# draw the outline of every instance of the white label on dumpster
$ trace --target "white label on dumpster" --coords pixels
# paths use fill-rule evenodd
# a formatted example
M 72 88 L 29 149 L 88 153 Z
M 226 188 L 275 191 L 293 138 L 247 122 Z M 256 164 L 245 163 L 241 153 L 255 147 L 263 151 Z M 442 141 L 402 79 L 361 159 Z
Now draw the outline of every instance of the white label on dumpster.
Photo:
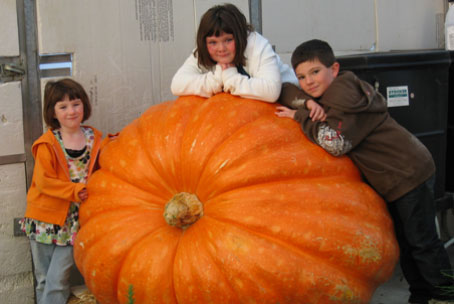
M 387 87 L 387 99 L 388 107 L 390 107 L 409 106 L 409 99 L 408 86 L 396 86 L 392 87 Z

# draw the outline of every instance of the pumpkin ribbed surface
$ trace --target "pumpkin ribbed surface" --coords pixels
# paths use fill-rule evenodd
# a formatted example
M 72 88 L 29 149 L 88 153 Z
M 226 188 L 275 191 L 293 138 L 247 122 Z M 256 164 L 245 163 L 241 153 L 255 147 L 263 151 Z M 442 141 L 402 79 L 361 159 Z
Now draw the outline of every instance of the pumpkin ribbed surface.
M 371 188 L 361 181 L 360 174 L 349 158 L 332 156 L 306 138 L 294 120 L 275 117 L 275 105 L 236 97 L 223 93 L 208 99 L 190 96 L 152 106 L 140 117 L 124 128 L 118 138 L 106 146 L 100 157 L 101 169 L 94 173 L 88 184 L 89 199 L 81 205 L 80 214 L 81 229 L 75 243 L 75 261 L 87 285 L 100 303 L 126 303 L 132 298 L 138 303 L 367 303 L 378 285 L 390 278 L 398 256 L 398 247 L 393 234 L 393 227 L 384 202 Z

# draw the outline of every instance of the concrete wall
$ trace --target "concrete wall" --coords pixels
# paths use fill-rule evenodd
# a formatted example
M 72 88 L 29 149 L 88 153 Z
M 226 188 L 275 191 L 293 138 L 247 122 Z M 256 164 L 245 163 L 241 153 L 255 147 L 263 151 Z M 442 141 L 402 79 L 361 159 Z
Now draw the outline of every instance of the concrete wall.
M 0 303 L 17 304 L 23 304 L 34 303 L 33 279 L 31 259 L 28 239 L 22 236 L 14 237 L 14 218 L 20 218 L 24 214 L 26 202 L 26 187 L 25 166 L 23 162 L 6 164 L 5 161 L 0 167 Z M 5 159 L 12 155 L 20 155 L 24 153 L 24 135 L 23 128 L 21 82 L 0 83 L 0 158 Z M 1 0 L 0 5 L 0 56 L 8 57 L 19 56 L 18 27 L 16 8 L 16 0 Z
M 23 216 L 25 209 L 26 190 L 25 179 L 25 169 L 23 164 L 9 164 L 0 166 L 0 265 L 0 303 L 21 304 L 34 303 L 33 277 L 32 272 L 30 249 L 28 240 L 25 236 L 17 237 L 13 237 L 13 219 Z M 11 137 L 15 136 L 12 133 Z

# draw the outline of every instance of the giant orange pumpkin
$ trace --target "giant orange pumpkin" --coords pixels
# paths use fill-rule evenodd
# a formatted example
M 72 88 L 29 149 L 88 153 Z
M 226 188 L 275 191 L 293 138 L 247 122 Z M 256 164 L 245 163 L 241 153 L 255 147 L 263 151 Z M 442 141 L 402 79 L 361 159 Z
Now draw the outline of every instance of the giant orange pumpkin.
M 223 93 L 208 99 L 190 96 L 154 106 L 124 129 L 116 140 L 107 145 L 100 158 L 101 169 L 94 174 L 88 183 L 89 199 L 81 206 L 80 217 L 81 228 L 75 244 L 75 260 L 87 284 L 100 303 L 126 303 L 131 299 L 141 303 L 367 303 L 377 286 L 389 278 L 396 263 L 398 248 L 393 235 L 393 227 L 382 199 L 361 180 L 359 173 L 348 157 L 333 157 L 307 139 L 294 120 L 275 117 L 275 105 L 239 98 Z

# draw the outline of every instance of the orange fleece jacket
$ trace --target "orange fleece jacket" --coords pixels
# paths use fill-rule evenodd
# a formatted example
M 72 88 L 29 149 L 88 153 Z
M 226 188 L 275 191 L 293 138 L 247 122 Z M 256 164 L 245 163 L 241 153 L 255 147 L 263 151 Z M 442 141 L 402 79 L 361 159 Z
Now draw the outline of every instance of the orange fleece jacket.
M 32 182 L 27 195 L 27 205 L 25 217 L 34 219 L 48 223 L 64 225 L 68 210 L 71 202 L 80 202 L 78 194 L 86 185 L 83 183 L 75 183 L 71 181 L 67 163 L 63 150 L 51 130 L 49 130 L 35 141 L 32 147 L 32 152 L 35 162 Z M 94 128 L 88 127 L 94 130 L 95 139 L 93 144 L 89 166 L 88 177 L 92 172 L 95 164 L 101 147 L 101 141 L 102 133 Z

